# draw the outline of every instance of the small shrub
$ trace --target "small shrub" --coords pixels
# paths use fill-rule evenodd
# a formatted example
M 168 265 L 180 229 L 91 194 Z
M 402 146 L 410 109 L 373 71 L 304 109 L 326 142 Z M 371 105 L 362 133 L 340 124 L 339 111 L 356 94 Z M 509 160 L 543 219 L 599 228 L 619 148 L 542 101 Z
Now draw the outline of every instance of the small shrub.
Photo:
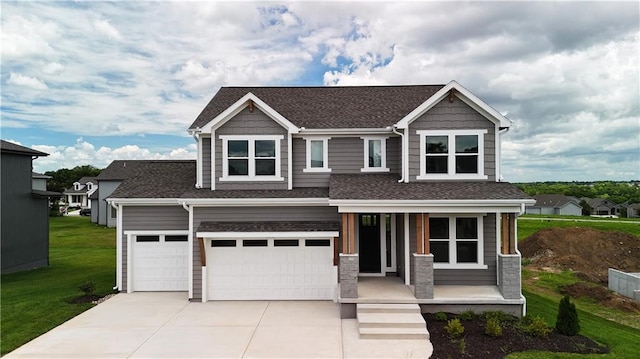
M 444 328 L 446 330 L 450 337 L 454 338 L 458 338 L 462 335 L 464 331 L 464 327 L 461 323 L 459 319 L 455 318 L 448 321 Z
M 92 296 L 95 291 L 95 285 L 92 281 L 88 281 L 78 286 L 78 289 L 84 293 L 86 297 L 87 296 Z
M 473 319 L 475 315 L 475 314 L 472 310 L 468 310 L 463 312 L 458 315 L 458 318 L 464 321 L 468 321 Z
M 498 337 L 502 336 L 503 332 L 503 328 L 502 327 L 500 321 L 496 316 L 487 318 L 487 321 L 485 327 L 485 334 L 492 337 Z
M 435 314 L 435 320 L 438 321 L 447 321 L 447 314 L 443 312 L 438 312 L 436 313 Z
M 500 311 L 486 311 L 488 312 L 483 312 L 483 314 L 484 318 L 488 320 L 492 318 L 494 318 L 500 323 L 506 323 L 514 321 L 516 318 L 513 316 L 504 312 Z
M 539 316 L 535 316 L 531 318 L 526 317 L 524 321 L 526 323 L 523 329 L 527 334 L 533 336 L 533 337 L 544 338 L 548 337 L 552 330 L 547 324 L 543 318 Z
M 561 334 L 569 336 L 573 336 L 578 334 L 580 330 L 579 321 L 578 315 L 574 304 L 570 302 L 570 299 L 568 295 L 566 295 L 560 300 L 557 318 L 555 327 L 557 331 Z

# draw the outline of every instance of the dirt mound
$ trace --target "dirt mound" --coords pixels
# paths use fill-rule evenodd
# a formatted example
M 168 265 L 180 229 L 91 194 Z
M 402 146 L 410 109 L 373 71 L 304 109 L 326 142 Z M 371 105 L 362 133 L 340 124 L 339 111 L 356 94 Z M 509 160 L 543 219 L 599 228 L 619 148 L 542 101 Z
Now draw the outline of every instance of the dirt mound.
M 584 297 L 593 298 L 603 305 L 616 308 L 633 313 L 640 314 L 640 303 L 611 291 L 604 287 L 596 284 L 591 284 L 584 282 L 578 282 L 573 284 L 561 287 L 560 292 L 575 298 L 580 297 Z
M 601 231 L 596 229 L 576 227 L 577 228 L 550 228 L 541 230 L 520 242 L 518 246 L 523 257 L 530 259 L 533 266 L 542 270 L 547 270 L 551 268 L 572 270 L 579 278 L 607 286 L 609 267 L 629 272 L 640 272 L 640 237 L 617 231 Z

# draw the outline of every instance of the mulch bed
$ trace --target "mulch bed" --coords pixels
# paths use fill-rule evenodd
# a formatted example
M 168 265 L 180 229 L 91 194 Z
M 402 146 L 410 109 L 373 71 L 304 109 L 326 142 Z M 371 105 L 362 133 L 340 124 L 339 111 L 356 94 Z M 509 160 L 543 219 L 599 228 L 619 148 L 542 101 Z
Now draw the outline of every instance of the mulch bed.
M 424 314 L 434 351 L 431 359 L 462 358 L 503 358 L 510 353 L 534 350 L 541 351 L 578 353 L 583 354 L 603 354 L 609 352 L 608 348 L 599 344 L 588 338 L 580 335 L 574 336 L 565 336 L 554 331 L 546 338 L 538 338 L 530 336 L 515 326 L 515 322 L 503 325 L 503 336 L 495 338 L 485 334 L 485 319 L 477 315 L 469 320 L 460 320 L 465 330 L 461 337 L 465 341 L 462 346 L 459 339 L 451 339 L 444 327 L 448 323 L 444 321 L 436 321 L 434 314 Z M 455 314 L 447 314 L 448 319 L 454 318 Z
M 69 303 L 74 304 L 88 303 L 92 303 L 100 301 L 104 296 L 96 295 L 81 295 L 83 296 L 76 297 L 69 301 Z

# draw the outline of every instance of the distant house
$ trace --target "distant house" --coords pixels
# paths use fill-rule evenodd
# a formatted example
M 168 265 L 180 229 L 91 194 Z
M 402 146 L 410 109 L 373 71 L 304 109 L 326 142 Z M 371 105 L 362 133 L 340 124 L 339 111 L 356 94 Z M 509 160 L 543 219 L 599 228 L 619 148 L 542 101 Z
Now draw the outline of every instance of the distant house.
M 32 160 L 49 154 L 34 150 L 8 142 L 0 140 L 1 192 L 1 220 L 0 224 L 1 230 L 0 244 L 1 260 L 1 272 L 5 273 L 46 266 L 49 264 L 49 198 L 61 196 L 60 193 L 47 191 L 46 186 L 47 176 L 42 175 L 32 172 Z
M 536 201 L 535 206 L 526 207 L 526 214 L 538 214 L 561 215 L 582 216 L 582 206 L 580 206 L 578 198 L 570 197 L 560 194 L 543 194 L 541 195 L 533 196 Z
M 73 187 L 69 189 L 65 189 L 63 193 L 68 206 L 73 207 L 84 207 L 91 208 L 91 202 L 88 198 L 99 188 L 95 177 L 82 177 L 81 179 L 73 183 Z
M 626 207 L 626 214 L 628 218 L 633 218 L 640 217 L 640 203 L 635 203 L 631 204 L 628 204 Z
M 594 215 L 606 216 L 611 215 L 619 215 L 619 207 L 617 204 L 610 201 L 606 199 L 600 198 L 590 198 L 584 197 L 580 199 L 583 200 L 592 208 L 591 214 Z

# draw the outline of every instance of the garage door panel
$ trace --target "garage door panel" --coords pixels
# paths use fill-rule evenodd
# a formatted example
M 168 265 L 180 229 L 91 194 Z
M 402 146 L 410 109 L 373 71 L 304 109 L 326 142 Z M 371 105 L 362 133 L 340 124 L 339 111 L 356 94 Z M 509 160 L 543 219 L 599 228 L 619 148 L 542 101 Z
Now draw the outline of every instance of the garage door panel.
M 337 280 L 337 272 L 333 264 L 333 250 L 329 247 L 303 247 L 304 240 L 299 240 L 299 246 L 274 246 L 274 240 L 269 240 L 267 247 L 242 247 L 242 240 L 238 240 L 236 247 L 208 247 L 208 298 L 215 300 L 254 300 L 333 299 Z
M 151 242 L 141 242 L 133 241 L 133 266 L 132 270 L 134 291 L 184 291 L 188 290 L 188 242 L 183 241 L 167 242 L 164 241 L 164 236 L 159 235 L 159 240 Z

